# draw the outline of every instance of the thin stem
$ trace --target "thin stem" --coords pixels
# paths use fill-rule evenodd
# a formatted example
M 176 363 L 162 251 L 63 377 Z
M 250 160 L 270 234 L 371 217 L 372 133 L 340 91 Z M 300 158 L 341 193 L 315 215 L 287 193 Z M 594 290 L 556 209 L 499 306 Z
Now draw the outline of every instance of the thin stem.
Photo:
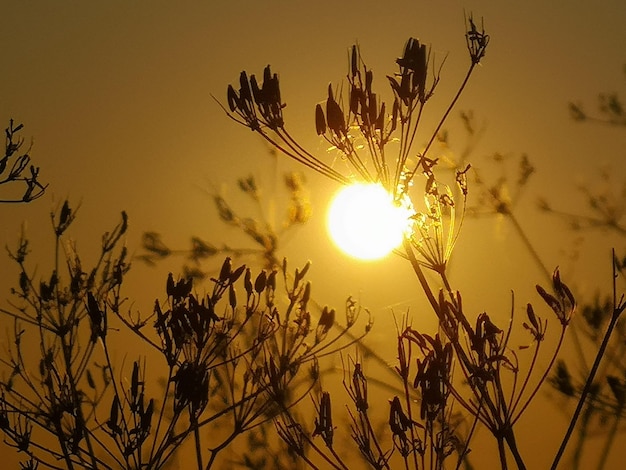
M 603 356 L 611 334 L 620 316 L 613 314 L 610 323 L 605 334 L 604 338 L 591 369 L 580 398 L 565 435 L 552 464 L 551 469 L 556 470 L 558 464 L 564 452 L 586 400 L 587 396 L 592 388 L 593 382 L 601 360 Z
M 193 428 L 194 434 L 194 438 L 195 448 L 198 470 L 203 470 L 202 456 L 202 452 L 199 431 L 198 422 L 197 418 L 190 408 L 191 419 L 191 423 Z
M 438 318 L 441 320 L 440 308 L 438 302 L 435 297 L 415 255 L 409 239 L 405 238 L 403 242 L 406 253 L 421 286 L 427 298 Z
M 472 62 L 464 79 L 456 94 L 449 105 L 439 122 L 424 150 L 422 154 L 424 156 L 426 156 L 431 146 L 438 135 L 442 127 L 450 113 L 455 106 L 463 91 L 468 83 L 476 64 L 475 62 Z M 412 171 L 410 173 L 407 182 L 409 182 L 412 180 L 418 169 L 418 166 Z
M 552 464 L 551 470 L 556 470 L 558 464 L 564 452 L 586 400 L 587 396 L 592 388 L 594 379 L 609 342 L 609 340 L 622 312 L 626 306 L 623 302 L 623 298 L 618 302 L 616 296 L 616 278 L 615 251 L 613 248 L 612 254 L 613 276 L 613 313 L 602 342 L 595 359 L 589 374 L 580 398 L 565 435 Z
M 501 470 L 507 470 L 508 466 L 506 458 L 506 453 L 504 445 L 504 441 L 503 437 L 497 437 L 498 451 L 500 460 Z
M 557 357 L 565 336 L 566 326 L 564 325 L 562 329 L 559 341 L 556 347 L 549 364 L 545 369 L 543 374 L 525 403 L 512 420 L 512 425 L 519 419 L 534 397 L 538 391 L 540 387 L 545 380 L 551 369 Z M 520 389 L 520 394 L 515 404 L 515 408 L 518 405 L 525 387 L 526 387 L 526 381 L 525 383 L 521 390 Z M 533 359 L 532 364 L 530 369 L 534 366 L 536 355 Z M 530 371 L 527 377 L 527 380 L 530 375 Z
M 235 430 L 231 435 L 226 438 L 220 445 L 215 448 L 211 449 L 211 453 L 209 461 L 204 469 L 207 470 L 211 468 L 219 452 L 229 445 L 235 438 L 240 433 Z M 197 425 L 196 428 L 197 430 Z

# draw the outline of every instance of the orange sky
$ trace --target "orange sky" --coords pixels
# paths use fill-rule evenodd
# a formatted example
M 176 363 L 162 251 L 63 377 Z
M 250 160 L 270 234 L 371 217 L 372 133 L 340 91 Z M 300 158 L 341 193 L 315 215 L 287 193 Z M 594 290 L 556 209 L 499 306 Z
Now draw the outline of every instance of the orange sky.
M 492 37 L 487 54 L 457 109 L 473 109 L 488 129 L 476 152 L 527 153 L 538 170 L 520 212 L 548 266 L 564 265 L 587 293 L 596 286 L 581 274 L 589 269 L 608 274 L 609 247 L 617 241 L 600 236 L 583 245 L 582 267 L 574 268 L 567 256 L 574 242 L 562 223 L 552 221 L 549 231 L 542 226 L 547 219 L 538 217 L 533 203 L 539 193 L 563 204 L 577 204 L 575 185 L 593 180 L 594 170 L 605 164 L 622 175 L 626 131 L 570 122 L 566 102 L 580 99 L 592 108 L 597 91 L 624 91 L 623 65 L 626 61 L 626 3 L 616 0 L 600 2 L 390 1 L 223 1 L 80 2 L 6 2 L 0 7 L 1 29 L 0 119 L 4 125 L 10 117 L 26 125 L 23 135 L 34 140 L 33 157 L 50 189 L 45 197 L 27 206 L 0 207 L 0 245 L 14 242 L 23 219 L 42 249 L 47 242 L 37 234 L 48 229 L 50 207 L 67 197 L 83 206 L 73 235 L 85 250 L 98 245 L 100 233 L 113 226 L 122 208 L 129 213 L 131 224 L 127 245 L 137 251 L 142 231 L 155 230 L 182 247 L 191 233 L 218 242 L 224 235 L 204 190 L 210 185 L 232 195 L 236 178 L 255 171 L 269 185 L 275 176 L 269 159 L 257 136 L 228 120 L 211 95 L 225 102 L 226 85 L 237 81 L 241 70 L 260 74 L 267 63 L 280 75 L 287 125 L 306 145 L 322 154 L 326 146 L 315 136 L 313 106 L 324 99 L 328 82 L 338 83 L 346 74 L 348 47 L 358 40 L 368 66 L 375 70 L 378 86 L 385 86 L 384 75 L 395 71 L 394 62 L 409 35 L 430 44 L 438 58 L 448 56 L 430 119 L 436 120 L 461 80 L 468 62 L 465 48 L 463 10 L 485 17 L 485 28 Z M 349 294 L 360 296 L 381 318 L 392 306 L 400 310 L 419 301 L 408 267 L 395 259 L 357 267 L 328 243 L 323 226 L 324 210 L 334 184 L 308 173 L 315 213 L 313 221 L 284 247 L 294 266 L 313 258 L 312 276 L 319 296 L 334 304 Z M 539 271 L 527 257 L 509 227 L 484 221 L 466 224 L 467 236 L 460 235 L 458 265 L 473 267 L 457 274 L 459 284 L 479 294 L 472 300 L 475 310 L 507 308 L 511 287 L 520 293 L 523 306 L 536 282 L 544 282 Z M 161 294 L 164 274 L 137 264 L 132 284 L 141 287 L 136 308 L 149 309 L 151 299 Z M 373 333 L 375 340 L 385 341 L 388 325 Z M 295 168 L 285 159 L 280 159 L 279 169 Z M 392 278 L 395 289 L 379 287 Z M 336 292 L 337 277 L 341 278 L 342 292 Z M 496 289 L 496 300 L 485 298 Z

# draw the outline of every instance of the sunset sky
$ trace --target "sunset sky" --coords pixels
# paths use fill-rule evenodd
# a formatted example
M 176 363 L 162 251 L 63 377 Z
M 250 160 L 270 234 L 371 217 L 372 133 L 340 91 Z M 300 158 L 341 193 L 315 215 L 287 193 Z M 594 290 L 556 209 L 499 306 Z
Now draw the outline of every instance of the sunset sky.
M 32 156 L 49 188 L 45 196 L 31 204 L 0 207 L 0 245 L 13 244 L 25 220 L 36 250 L 49 247 L 49 212 L 66 198 L 82 208 L 72 234 L 86 252 L 98 246 L 101 233 L 113 227 L 121 210 L 128 211 L 131 227 L 126 242 L 131 252 L 139 253 L 141 233 L 155 230 L 174 246 L 185 247 L 191 234 L 218 244 L 231 235 L 219 222 L 207 191 L 237 197 L 236 178 L 254 173 L 269 192 L 282 171 L 301 168 L 306 175 L 313 205 L 313 219 L 286 240 L 281 254 L 289 257 L 292 267 L 313 260 L 311 279 L 320 303 L 339 304 L 351 293 L 372 309 L 378 321 L 371 341 L 385 343 L 394 333 L 389 311 L 418 313 L 422 300 L 409 267 L 399 258 L 356 264 L 329 243 L 324 226 L 325 208 L 337 185 L 279 156 L 276 166 L 258 136 L 230 120 L 211 96 L 225 104 L 227 84 L 236 83 L 242 70 L 261 75 L 267 63 L 280 75 L 287 127 L 304 145 L 323 156 L 328 146 L 315 135 L 314 107 L 325 99 L 328 83 L 338 84 L 346 76 L 348 49 L 357 42 L 381 92 L 388 93 L 385 75 L 395 72 L 395 61 L 410 36 L 430 45 L 438 61 L 447 56 L 440 86 L 428 112 L 426 127 L 435 125 L 462 80 L 469 61 L 465 45 L 464 12 L 482 18 L 492 42 L 448 124 L 452 142 L 464 147 L 458 111 L 472 110 L 486 130 L 473 155 L 479 157 L 497 152 L 514 157 L 526 153 L 537 170 L 518 207 L 520 219 L 549 269 L 559 265 L 587 297 L 610 276 L 610 249 L 624 240 L 592 232 L 581 242 L 564 224 L 537 211 L 536 201 L 540 195 L 574 213 L 583 203 L 575 187 L 596 184 L 599 170 L 607 167 L 620 185 L 623 181 L 626 131 L 622 128 L 575 123 L 568 116 L 567 102 L 580 100 L 592 113 L 598 92 L 626 92 L 626 3 L 621 0 L 553 2 L 376 0 L 343 1 L 171 1 L 131 2 L 115 1 L 1 2 L 0 124 L 6 126 L 10 118 L 25 124 L 22 136 L 33 141 Z M 473 309 L 507 317 L 511 289 L 515 290 L 520 309 L 528 301 L 538 302 L 533 286 L 546 280 L 505 221 L 494 219 L 467 220 L 457 248 L 454 276 Z M 152 269 L 137 262 L 129 277 L 129 294 L 138 310 L 150 311 L 152 300 L 162 294 L 167 271 L 181 265 L 180 260 Z M 0 259 L 1 303 L 8 297 L 8 259 Z M 552 409 L 556 429 L 563 429 L 566 421 Z M 570 256 L 575 247 L 580 251 L 577 265 Z

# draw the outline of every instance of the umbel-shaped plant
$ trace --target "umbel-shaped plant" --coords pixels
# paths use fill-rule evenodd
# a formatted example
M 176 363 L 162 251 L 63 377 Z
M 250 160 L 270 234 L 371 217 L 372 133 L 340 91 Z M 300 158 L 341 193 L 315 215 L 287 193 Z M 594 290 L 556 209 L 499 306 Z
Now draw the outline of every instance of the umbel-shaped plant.
M 155 469 L 171 466 L 187 441 L 191 443 L 192 466 L 203 469 L 222 465 L 218 457 L 235 439 L 280 415 L 298 416 L 292 409 L 317 386 L 320 371 L 317 359 L 359 340 L 372 326 L 368 319 L 361 334 L 346 335 L 357 323 L 361 309 L 352 301 L 347 302 L 345 327 L 335 330 L 336 310 L 324 307 L 318 320 L 311 317 L 311 284 L 305 280 L 310 264 L 289 273 L 286 260 L 279 267 L 254 274 L 245 266 L 234 267 L 230 258 L 226 258 L 207 295 L 194 294 L 191 279 L 175 280 L 171 273 L 166 280 L 166 301 L 156 301 L 152 315 L 142 316 L 125 310 L 121 289 L 129 266 L 126 247 L 121 246 L 127 227 L 127 217 L 103 237 L 99 256 L 93 266 L 87 269 L 67 234 L 77 212 L 66 202 L 51 216 L 55 239 L 52 273 L 47 276 L 31 272 L 28 240 L 24 235 L 10 255 L 19 268 L 17 288 L 13 289 L 14 300 L 0 312 L 13 323 L 8 349 L 0 358 L 0 427 L 6 443 L 29 458 L 24 468 L 102 468 Z M 146 348 L 144 358 L 127 367 L 114 362 L 121 343 L 126 344 L 129 334 Z M 276 466 L 292 465 L 281 457 Z M 162 388 L 155 381 L 164 376 Z
M 466 179 L 467 167 L 456 172 L 456 192 L 436 176 L 438 160 L 429 156 L 437 135 L 487 50 L 490 36 L 469 17 L 466 38 L 470 62 L 464 79 L 431 133 L 423 136 L 421 123 L 429 101 L 440 81 L 440 71 L 429 48 L 414 37 L 408 40 L 401 57 L 396 60 L 397 72 L 386 77 L 394 100 L 390 107 L 374 89 L 374 73 L 365 65 L 358 46 L 352 46 L 346 86 L 328 88 L 325 106 L 318 104 L 315 110 L 315 131 L 328 142 L 336 157 L 317 157 L 303 147 L 287 130 L 278 76 L 266 67 L 261 81 L 245 72 L 241 73 L 238 86 L 228 86 L 226 111 L 232 119 L 256 132 L 286 155 L 343 185 L 359 182 L 377 183 L 384 187 L 396 203 L 412 209 L 411 229 L 405 236 L 401 255 L 409 261 L 428 302 L 439 322 L 439 333 L 432 335 L 419 332 L 407 324 L 398 329 L 398 372 L 402 393 L 390 400 L 389 430 L 392 437 L 391 443 L 381 443 L 368 418 L 367 383 L 360 361 L 351 361 L 352 378 L 345 381 L 347 392 L 356 406 L 351 414 L 352 436 L 365 460 L 374 468 L 391 468 L 392 453 L 400 454 L 406 468 L 443 468 L 445 458 L 455 454 L 459 467 L 466 457 L 471 437 L 478 423 L 487 428 L 495 438 L 502 468 L 508 468 L 508 449 L 518 468 L 526 468 L 513 428 L 545 380 L 561 346 L 565 332 L 576 307 L 573 295 L 555 270 L 550 291 L 538 286 L 537 291 L 553 312 L 561 328 L 556 344 L 548 353 L 547 368 L 540 370 L 537 359 L 544 343 L 547 321 L 537 315 L 531 304 L 527 304 L 524 328 L 531 334 L 530 361 L 518 361 L 516 349 L 509 344 L 513 321 L 505 331 L 495 324 L 486 312 L 472 317 L 464 309 L 461 293 L 452 288 L 448 274 L 448 263 L 461 227 L 468 189 Z M 334 468 L 346 468 L 333 447 L 333 432 L 330 395 L 324 391 L 317 407 L 319 416 L 312 434 L 321 436 L 328 451 L 326 455 Z M 279 427 L 281 435 L 299 455 L 306 459 L 305 449 L 300 445 L 305 426 L 289 421 Z M 460 436 L 451 412 L 460 405 L 473 423 L 466 435 Z M 434 271 L 440 282 L 429 280 L 424 270 Z

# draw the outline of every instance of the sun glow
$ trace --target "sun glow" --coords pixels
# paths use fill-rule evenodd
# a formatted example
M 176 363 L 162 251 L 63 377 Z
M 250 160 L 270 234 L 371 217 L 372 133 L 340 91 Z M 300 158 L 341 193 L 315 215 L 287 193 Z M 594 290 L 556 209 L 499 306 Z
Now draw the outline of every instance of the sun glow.
M 392 195 L 379 184 L 371 184 L 360 183 L 344 187 L 336 194 L 331 203 L 328 215 L 328 230 L 335 244 L 347 254 L 353 257 L 365 260 L 374 260 L 384 257 L 401 244 L 404 236 L 409 232 L 413 221 L 409 218 L 414 214 L 409 198 L 405 198 L 400 204 L 394 203 Z

